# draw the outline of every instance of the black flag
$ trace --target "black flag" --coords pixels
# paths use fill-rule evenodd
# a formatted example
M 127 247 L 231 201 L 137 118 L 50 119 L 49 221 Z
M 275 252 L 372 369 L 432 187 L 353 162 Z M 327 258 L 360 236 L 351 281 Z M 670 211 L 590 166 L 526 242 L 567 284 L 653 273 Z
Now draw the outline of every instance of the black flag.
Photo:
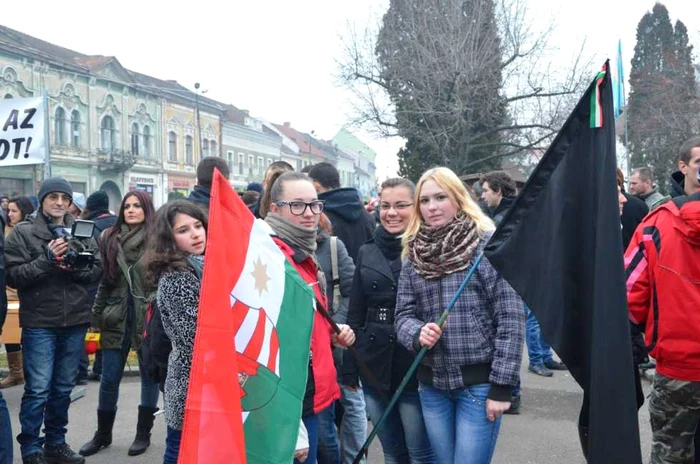
M 616 157 L 612 85 L 607 64 L 585 93 L 547 151 L 486 248 L 485 254 L 491 263 L 519 294 L 535 314 L 546 337 L 584 391 L 589 408 L 582 411 L 582 418 L 589 421 L 588 458 L 590 463 L 638 464 L 642 462 L 640 447 L 634 375 L 627 304 L 616 177 Z

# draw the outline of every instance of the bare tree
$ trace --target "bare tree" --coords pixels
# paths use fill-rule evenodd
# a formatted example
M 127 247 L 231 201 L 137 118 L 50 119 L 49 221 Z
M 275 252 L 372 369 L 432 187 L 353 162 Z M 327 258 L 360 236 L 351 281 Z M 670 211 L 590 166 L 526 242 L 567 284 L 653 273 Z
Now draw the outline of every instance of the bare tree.
M 344 40 L 343 56 L 338 61 L 340 83 L 353 92 L 353 112 L 350 116 L 352 123 L 388 137 L 397 136 L 416 139 L 422 149 L 432 151 L 432 162 L 448 165 L 461 173 L 498 164 L 501 158 L 544 148 L 556 133 L 590 78 L 591 64 L 583 59 L 584 44 L 565 66 L 555 65 L 552 59 L 556 50 L 549 42 L 552 28 L 537 29 L 528 13 L 526 0 L 391 0 L 391 6 L 381 22 L 359 31 L 350 26 Z

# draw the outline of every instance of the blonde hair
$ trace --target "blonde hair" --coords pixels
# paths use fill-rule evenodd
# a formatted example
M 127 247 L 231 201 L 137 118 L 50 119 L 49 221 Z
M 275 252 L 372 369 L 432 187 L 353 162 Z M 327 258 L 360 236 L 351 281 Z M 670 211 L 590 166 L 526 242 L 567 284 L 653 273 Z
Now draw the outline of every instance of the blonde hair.
M 402 255 L 406 256 L 408 252 L 408 246 L 418 233 L 423 220 L 420 210 L 420 197 L 423 185 L 429 180 L 434 181 L 445 193 L 453 204 L 457 206 L 458 211 L 462 212 L 473 220 L 476 226 L 477 232 L 480 237 L 496 228 L 494 222 L 484 213 L 479 205 L 472 199 L 463 183 L 453 171 L 445 167 L 437 167 L 428 170 L 421 177 L 416 187 L 414 195 L 414 213 L 410 219 L 406 230 L 402 237 L 403 247 Z

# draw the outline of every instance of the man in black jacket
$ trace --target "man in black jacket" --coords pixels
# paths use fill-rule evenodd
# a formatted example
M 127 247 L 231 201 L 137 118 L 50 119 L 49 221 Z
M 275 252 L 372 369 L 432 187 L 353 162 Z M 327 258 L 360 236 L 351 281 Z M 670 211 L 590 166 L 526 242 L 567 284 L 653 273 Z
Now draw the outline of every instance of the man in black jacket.
M 212 184 L 215 170 L 218 170 L 227 180 L 230 175 L 230 170 L 227 162 L 223 158 L 215 156 L 209 156 L 204 158 L 198 163 L 196 172 L 197 180 L 197 184 L 186 200 L 199 204 L 208 212 L 211 195 Z
M 55 463 L 84 463 L 84 458 L 73 451 L 65 442 L 71 391 L 75 384 L 81 354 L 84 350 L 84 338 L 91 319 L 91 308 L 89 304 L 88 286 L 98 282 L 103 272 L 95 239 L 87 239 L 88 248 L 95 250 L 95 262 L 86 268 L 75 269 L 65 264 L 64 259 L 69 249 L 69 244 L 60 232 L 71 227 L 74 218 L 67 213 L 73 194 L 71 186 L 64 178 L 51 178 L 43 181 L 38 195 L 40 207 L 36 215 L 17 225 L 7 240 L 5 251 L 6 277 L 8 285 L 17 289 L 20 302 L 20 324 L 22 329 L 25 377 L 25 388 L 20 411 L 21 432 L 17 438 L 20 444 L 23 462 L 28 464 Z M 43 422 L 45 437 L 39 436 Z
M 360 247 L 372 237 L 377 223 L 366 211 L 355 188 L 341 188 L 339 171 L 331 164 L 326 162 L 322 162 L 314 165 L 309 174 L 318 193 L 318 198 L 324 201 L 324 212 L 329 219 L 333 229 L 333 235 L 337 236 L 344 243 L 351 258 L 355 260 Z
M 700 178 L 698 178 L 698 173 L 700 169 L 700 136 L 696 136 L 687 140 L 682 146 L 678 163 L 679 170 L 671 174 L 671 196 L 673 197 L 694 195 L 700 187 Z
M 109 211 L 109 198 L 106 192 L 102 190 L 97 190 L 90 195 L 87 199 L 84 212 L 83 213 L 83 219 L 93 221 L 95 224 L 93 235 L 95 239 L 99 241 L 99 238 L 102 232 L 108 228 L 112 227 L 117 222 L 117 216 Z

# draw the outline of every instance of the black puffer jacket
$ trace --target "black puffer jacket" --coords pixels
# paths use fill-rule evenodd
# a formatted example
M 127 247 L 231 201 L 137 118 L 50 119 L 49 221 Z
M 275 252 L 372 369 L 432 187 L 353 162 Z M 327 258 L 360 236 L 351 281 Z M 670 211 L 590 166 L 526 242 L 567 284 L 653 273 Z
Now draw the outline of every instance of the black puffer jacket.
M 352 188 L 339 188 L 318 194 L 319 199 L 325 201 L 324 212 L 332 223 L 333 235 L 338 236 L 344 243 L 350 257 L 355 261 L 360 247 L 372 237 L 377 223 L 366 211 L 359 198 L 356 190 Z
M 347 321 L 356 334 L 355 348 L 359 358 L 363 360 L 368 368 L 374 375 L 384 392 L 394 393 L 414 359 L 414 355 L 397 342 L 394 324 L 394 316 L 398 283 L 402 263 L 400 257 L 392 261 L 388 260 L 373 240 L 360 247 L 356 263 Z M 344 359 L 343 372 L 344 380 L 349 381 L 358 373 L 355 363 L 347 363 Z M 417 391 L 418 383 L 414 376 L 407 386 L 406 391 Z M 358 372 L 364 384 L 374 386 L 364 377 L 363 372 Z
M 82 219 L 93 221 L 95 224 L 93 236 L 97 242 L 103 231 L 115 225 L 117 220 L 117 215 L 112 214 L 108 211 L 100 211 L 98 212 L 94 212 Z
M 95 252 L 95 263 L 90 269 L 82 271 L 68 271 L 60 269 L 50 262 L 46 254 L 47 244 L 54 239 L 45 215 L 41 212 L 16 225 L 6 244 L 5 253 L 6 276 L 8 285 L 17 289 L 20 302 L 20 325 L 24 328 L 59 328 L 91 323 L 91 300 L 88 293 L 88 286 L 96 283 L 101 279 L 102 269 L 99 252 Z M 66 215 L 64 222 L 69 228 L 73 221 L 72 216 Z M 89 248 L 97 249 L 94 239 L 90 239 Z

